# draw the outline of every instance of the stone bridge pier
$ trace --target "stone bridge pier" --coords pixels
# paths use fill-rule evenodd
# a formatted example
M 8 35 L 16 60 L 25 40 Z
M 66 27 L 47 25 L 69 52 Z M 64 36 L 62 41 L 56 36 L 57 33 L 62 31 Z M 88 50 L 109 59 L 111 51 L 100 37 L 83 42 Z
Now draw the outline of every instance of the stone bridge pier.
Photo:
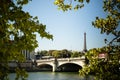
M 69 64 L 75 64 L 72 66 L 74 67 L 74 65 L 80 66 L 82 69 L 84 67 L 85 63 L 85 58 L 57 58 L 59 59 L 55 58 L 52 58 L 52 59 L 38 60 L 36 60 L 37 66 L 46 65 L 52 66 L 52 70 L 53 72 L 60 71 L 61 71 L 60 68 L 61 67 L 64 65 L 64 66 L 68 66 L 69 67 L 68 63 Z

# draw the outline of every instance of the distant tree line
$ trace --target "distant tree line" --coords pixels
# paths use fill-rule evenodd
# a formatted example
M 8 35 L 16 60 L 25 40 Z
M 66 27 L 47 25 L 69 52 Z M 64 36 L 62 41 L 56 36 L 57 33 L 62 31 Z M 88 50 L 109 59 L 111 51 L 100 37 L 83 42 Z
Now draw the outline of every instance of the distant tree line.
M 80 57 L 84 55 L 82 52 L 69 50 L 65 49 L 61 50 L 48 50 L 50 51 L 44 50 L 38 51 L 37 54 L 38 55 L 41 57 L 46 56 L 51 56 L 57 58 L 65 58 L 76 57 Z

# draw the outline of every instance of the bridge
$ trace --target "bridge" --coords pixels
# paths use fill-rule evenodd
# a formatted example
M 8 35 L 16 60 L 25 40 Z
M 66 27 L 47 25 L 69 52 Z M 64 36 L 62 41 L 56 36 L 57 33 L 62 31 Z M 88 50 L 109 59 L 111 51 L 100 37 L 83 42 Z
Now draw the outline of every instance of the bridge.
M 39 60 L 36 60 L 36 65 L 39 66 L 44 66 L 42 65 L 46 66 L 44 65 L 49 66 L 51 67 L 53 72 L 65 70 L 69 70 L 74 69 L 78 70 L 84 67 L 85 63 L 85 58 L 83 57 L 79 58 L 81 57 L 77 58 L 57 58 L 45 59 L 41 60 L 43 59 Z

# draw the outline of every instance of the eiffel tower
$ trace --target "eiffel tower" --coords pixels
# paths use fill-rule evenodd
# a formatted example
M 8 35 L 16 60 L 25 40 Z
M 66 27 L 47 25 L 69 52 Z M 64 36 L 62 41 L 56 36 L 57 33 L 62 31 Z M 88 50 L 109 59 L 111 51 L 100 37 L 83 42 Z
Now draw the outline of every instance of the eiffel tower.
M 84 44 L 83 53 L 85 54 L 87 52 L 86 39 L 86 33 L 84 33 Z M 88 61 L 87 57 L 85 57 L 85 63 L 88 64 L 89 64 L 89 59 Z
M 86 40 L 86 31 L 84 34 L 84 44 L 83 53 L 87 52 Z

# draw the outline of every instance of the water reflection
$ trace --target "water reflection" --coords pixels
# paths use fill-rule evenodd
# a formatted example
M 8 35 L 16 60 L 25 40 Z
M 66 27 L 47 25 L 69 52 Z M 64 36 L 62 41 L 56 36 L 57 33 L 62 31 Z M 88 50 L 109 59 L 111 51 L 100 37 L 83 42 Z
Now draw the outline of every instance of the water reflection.
M 71 72 L 30 72 L 28 73 L 29 75 L 27 80 L 93 80 L 93 77 L 89 76 L 85 78 L 80 76 L 79 73 Z M 15 76 L 15 73 L 11 73 L 10 76 L 9 74 L 10 80 L 14 80 Z

